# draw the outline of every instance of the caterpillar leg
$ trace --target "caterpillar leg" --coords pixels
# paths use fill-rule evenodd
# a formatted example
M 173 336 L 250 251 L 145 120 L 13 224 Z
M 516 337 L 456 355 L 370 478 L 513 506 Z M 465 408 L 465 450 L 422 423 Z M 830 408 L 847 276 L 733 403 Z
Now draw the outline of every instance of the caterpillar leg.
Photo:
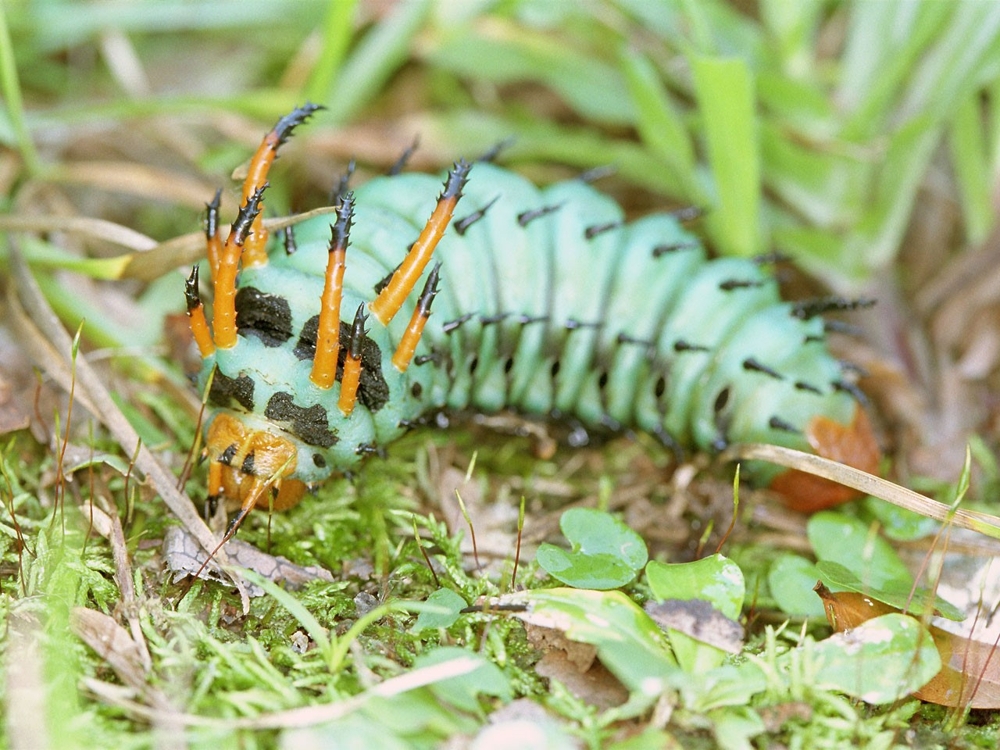
M 439 197 L 434 210 L 400 267 L 370 306 L 372 313 L 383 325 L 387 325 L 397 313 L 408 295 L 412 292 L 446 229 L 451 219 L 472 165 L 461 159 L 449 173 L 444 189 Z
M 806 436 L 816 455 L 843 463 L 869 473 L 877 474 L 881 455 L 872 426 L 863 408 L 858 404 L 851 425 L 845 425 L 823 416 L 814 417 L 807 426 Z M 772 480 L 770 487 L 781 495 L 787 505 L 795 510 L 811 513 L 858 498 L 857 490 L 800 471 L 789 470 L 780 474 Z

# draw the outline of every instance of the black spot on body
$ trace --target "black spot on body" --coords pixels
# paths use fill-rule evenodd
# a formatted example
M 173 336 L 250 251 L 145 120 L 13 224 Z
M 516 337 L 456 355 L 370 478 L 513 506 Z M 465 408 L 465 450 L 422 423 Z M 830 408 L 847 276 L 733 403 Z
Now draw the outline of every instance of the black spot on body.
M 281 296 L 264 293 L 253 287 L 242 287 L 237 292 L 235 301 L 237 330 L 244 337 L 256 337 L 267 347 L 279 347 L 291 337 L 291 313 L 288 301 Z
M 226 448 L 219 457 L 218 461 L 225 465 L 230 465 L 239 447 L 234 443 Z
M 418 399 L 421 397 L 423 388 L 420 382 L 414 382 L 411 386 L 411 394 L 414 398 Z
M 382 408 L 389 399 L 389 389 L 382 372 L 382 355 L 380 347 L 366 334 L 361 340 L 361 351 L 362 369 L 359 388 L 359 401 L 373 413 Z M 309 318 L 303 326 L 293 352 L 299 360 L 311 360 L 315 356 L 318 325 L 318 315 Z M 351 325 L 341 322 L 340 342 L 341 346 L 338 358 L 337 379 L 342 379 L 343 364 L 348 348 L 343 344 L 351 340 Z
M 253 450 L 245 456 L 240 470 L 245 474 L 254 474 L 255 457 Z
M 319 453 L 313 453 L 312 458 L 314 465 L 318 468 L 325 468 L 327 464 L 325 457 Z
M 228 377 L 216 368 L 212 380 L 209 396 L 209 401 L 216 406 L 227 407 L 233 406 L 233 401 L 245 410 L 250 412 L 254 411 L 254 381 L 244 374 L 237 378 Z
M 273 395 L 266 406 L 264 414 L 266 418 L 278 424 L 284 429 L 307 444 L 323 448 L 331 447 L 339 440 L 334 431 L 330 429 L 326 410 L 318 404 L 308 407 L 303 407 L 294 403 L 291 394 L 284 392 L 278 392 Z

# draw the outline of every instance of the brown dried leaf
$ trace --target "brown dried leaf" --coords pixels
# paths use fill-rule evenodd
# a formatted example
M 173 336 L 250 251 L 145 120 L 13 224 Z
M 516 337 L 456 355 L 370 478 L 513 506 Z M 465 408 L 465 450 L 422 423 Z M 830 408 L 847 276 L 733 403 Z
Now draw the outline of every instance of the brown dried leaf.
M 912 695 L 922 700 L 944 706 L 1000 709 L 1000 654 L 996 654 L 997 644 L 973 640 L 949 633 L 935 626 L 927 626 L 939 652 L 943 666 L 938 675 Z M 870 619 L 886 614 L 900 612 L 895 608 L 857 592 L 832 592 L 820 583 L 815 589 L 823 601 L 828 620 L 835 631 L 839 632 L 852 629 Z

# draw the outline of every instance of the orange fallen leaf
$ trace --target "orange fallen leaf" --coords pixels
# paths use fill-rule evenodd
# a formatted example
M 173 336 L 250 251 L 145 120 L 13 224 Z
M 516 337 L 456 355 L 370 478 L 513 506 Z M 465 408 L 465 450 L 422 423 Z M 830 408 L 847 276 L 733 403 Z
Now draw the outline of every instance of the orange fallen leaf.
M 942 669 L 933 679 L 912 695 L 918 699 L 943 706 L 1000 709 L 1000 655 L 997 651 L 997 644 L 970 639 L 950 633 L 934 626 L 927 626 L 941 657 Z M 814 589 L 822 600 L 828 621 L 836 632 L 852 629 L 872 618 L 901 611 L 863 594 L 852 592 L 832 592 L 820 582 Z

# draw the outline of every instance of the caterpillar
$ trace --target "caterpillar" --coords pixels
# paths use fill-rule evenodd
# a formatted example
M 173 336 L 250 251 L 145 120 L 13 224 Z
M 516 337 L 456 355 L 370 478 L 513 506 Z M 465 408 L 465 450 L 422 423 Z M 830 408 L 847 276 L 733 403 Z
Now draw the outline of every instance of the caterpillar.
M 196 382 L 209 393 L 204 447 L 209 463 L 208 496 L 240 511 L 240 520 L 253 506 L 286 509 L 334 473 L 349 471 L 367 456 L 439 410 L 516 410 L 526 414 L 571 417 L 588 427 L 642 429 L 669 446 L 714 451 L 732 442 L 769 442 L 846 460 L 872 472 L 880 456 L 868 419 L 824 341 L 823 306 L 782 302 L 775 280 L 758 261 L 730 258 L 708 260 L 702 244 L 673 213 L 658 213 L 627 223 L 618 204 L 580 179 L 538 188 L 521 176 L 487 162 L 454 164 L 435 201 L 441 178 L 412 172 L 376 178 L 352 192 L 341 189 L 335 214 L 300 222 L 281 242 L 270 239 L 261 219 L 266 175 L 283 141 L 320 107 L 308 103 L 280 119 L 254 154 L 243 188 L 242 206 L 224 243 L 219 233 L 218 196 L 209 206 L 205 237 L 214 293 L 211 327 L 200 297 L 197 265 L 185 285 L 190 325 L 203 360 Z M 815 508 L 849 497 L 833 483 L 810 484 L 794 472 L 756 466 L 757 478 Z

